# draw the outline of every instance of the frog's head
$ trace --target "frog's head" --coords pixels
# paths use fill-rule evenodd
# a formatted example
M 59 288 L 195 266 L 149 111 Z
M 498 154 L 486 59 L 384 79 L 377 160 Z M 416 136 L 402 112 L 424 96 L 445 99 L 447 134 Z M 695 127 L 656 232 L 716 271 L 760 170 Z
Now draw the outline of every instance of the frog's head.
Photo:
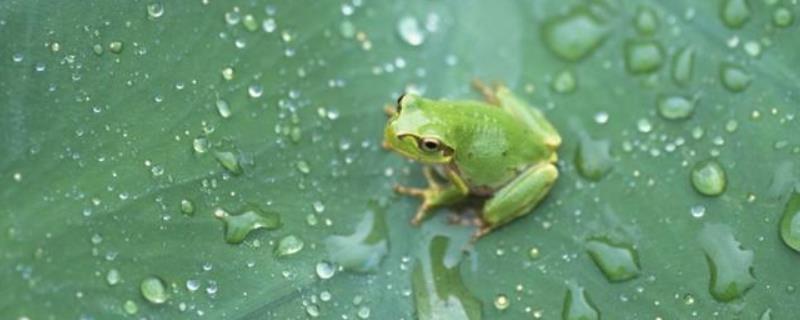
M 453 156 L 454 150 L 445 140 L 445 132 L 441 126 L 445 126 L 428 107 L 431 101 L 413 94 L 404 94 L 398 99 L 395 113 L 389 120 L 386 126 L 384 137 L 384 146 L 410 159 L 424 163 L 433 164 L 441 164 L 450 162 Z

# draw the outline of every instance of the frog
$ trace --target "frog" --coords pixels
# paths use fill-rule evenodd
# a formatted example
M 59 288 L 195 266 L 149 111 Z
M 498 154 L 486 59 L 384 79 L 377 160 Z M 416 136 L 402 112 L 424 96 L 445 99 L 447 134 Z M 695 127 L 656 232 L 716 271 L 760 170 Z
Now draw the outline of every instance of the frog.
M 460 205 L 473 195 L 484 199 L 473 221 L 477 227 L 472 236 L 473 242 L 492 231 L 530 213 L 548 194 L 559 176 L 557 152 L 562 140 L 554 125 L 546 118 L 542 110 L 530 105 L 504 85 L 498 84 L 488 85 L 474 79 L 471 86 L 483 96 L 483 100 L 471 99 L 455 100 L 426 98 L 418 94 L 410 93 L 401 94 L 396 103 L 385 108 L 388 118 L 383 135 L 383 147 L 422 165 L 422 172 L 428 185 L 424 188 L 395 185 L 393 190 L 399 194 L 420 198 L 421 202 L 410 223 L 417 226 L 439 208 Z

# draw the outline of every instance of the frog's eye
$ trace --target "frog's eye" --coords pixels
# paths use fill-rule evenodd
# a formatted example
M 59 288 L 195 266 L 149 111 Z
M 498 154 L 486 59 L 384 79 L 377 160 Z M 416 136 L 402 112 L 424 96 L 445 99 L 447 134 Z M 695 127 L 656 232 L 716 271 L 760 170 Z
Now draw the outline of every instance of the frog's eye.
M 398 97 L 396 105 L 396 110 L 398 113 L 401 112 L 402 106 L 402 102 L 403 98 L 407 95 L 404 93 Z
M 424 151 L 429 152 L 435 152 L 440 150 L 442 145 L 440 141 L 436 139 L 430 138 L 424 138 L 419 141 L 419 148 Z

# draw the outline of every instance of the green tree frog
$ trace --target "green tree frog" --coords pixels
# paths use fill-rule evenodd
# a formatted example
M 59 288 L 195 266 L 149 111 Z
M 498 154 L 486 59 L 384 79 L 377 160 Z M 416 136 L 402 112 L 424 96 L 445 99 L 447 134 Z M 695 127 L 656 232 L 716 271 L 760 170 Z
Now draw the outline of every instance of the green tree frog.
M 507 223 L 530 212 L 547 194 L 558 177 L 558 171 L 555 165 L 561 137 L 541 111 L 528 105 L 504 86 L 489 87 L 475 80 L 474 86 L 485 98 L 486 102 L 469 100 L 460 101 L 432 100 L 413 94 L 402 95 L 398 100 L 395 108 L 387 107 L 389 118 L 384 134 L 384 147 L 424 165 L 423 172 L 428 183 L 428 188 L 413 188 L 399 185 L 394 188 L 398 193 L 422 198 L 422 202 L 411 222 L 416 226 L 436 208 L 457 204 L 471 195 L 487 197 L 477 219 L 478 228 L 472 237 L 476 239 Z

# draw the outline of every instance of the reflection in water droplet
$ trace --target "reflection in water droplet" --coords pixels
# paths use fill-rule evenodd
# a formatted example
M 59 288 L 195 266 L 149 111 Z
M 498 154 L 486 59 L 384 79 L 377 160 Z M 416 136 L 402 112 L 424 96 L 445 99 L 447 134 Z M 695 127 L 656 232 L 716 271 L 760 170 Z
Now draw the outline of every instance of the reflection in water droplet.
M 600 319 L 600 314 L 586 293 L 584 288 L 572 283 L 569 284 L 569 289 L 566 293 L 563 304 L 562 315 L 562 320 L 596 320 Z
M 727 63 L 722 65 L 720 71 L 720 75 L 723 86 L 727 89 L 732 92 L 740 92 L 744 90 L 749 86 L 751 81 L 751 77 L 745 70 L 740 67 Z
M 420 25 L 417 19 L 411 16 L 404 16 L 398 21 L 397 26 L 397 30 L 400 37 L 408 44 L 412 46 L 418 46 L 422 44 L 425 40 L 425 34 Z
M 596 237 L 587 241 L 586 245 L 588 253 L 596 265 L 598 266 L 609 281 L 616 282 L 628 280 L 637 277 L 640 272 L 640 268 L 638 254 L 632 245 L 625 243 L 614 242 L 607 238 L 603 237 Z
M 785 207 L 780 223 L 780 234 L 782 239 L 785 244 L 796 251 L 800 252 L 800 191 L 795 190 L 791 195 Z
M 592 138 L 586 133 L 580 133 L 580 140 L 574 161 L 580 175 L 589 180 L 594 181 L 598 181 L 612 170 L 614 162 L 610 152 L 611 144 L 610 140 L 604 139 L 596 140 Z
M 482 308 L 481 303 L 467 288 L 462 281 L 459 265 L 461 256 L 455 261 L 446 258 L 450 239 L 443 236 L 434 236 L 421 253 L 413 269 L 411 278 L 417 317 L 421 320 L 460 319 L 476 320 L 481 318 Z
M 691 116 L 695 106 L 695 102 L 685 97 L 676 95 L 674 96 L 663 96 L 658 98 L 657 105 L 657 109 L 662 117 L 669 120 L 676 120 L 685 119 Z
M 154 304 L 160 304 L 165 303 L 168 297 L 167 293 L 166 286 L 160 278 L 153 276 L 150 277 L 146 278 L 140 283 L 140 291 L 143 297 L 148 301 Z
M 542 27 L 542 34 L 545 45 L 559 57 L 569 61 L 576 61 L 582 59 L 590 54 L 603 43 L 607 35 L 608 29 L 584 7 L 575 7 L 568 14 L 551 18 L 544 23 Z
M 223 221 L 225 228 L 225 242 L 232 244 L 237 244 L 243 242 L 247 235 L 252 231 L 263 228 L 269 230 L 277 229 L 281 226 L 280 217 L 276 212 L 266 212 L 253 205 L 251 205 L 241 213 L 236 215 L 231 215 L 221 208 L 215 210 L 215 217 Z
M 700 193 L 707 196 L 718 196 L 723 193 L 726 187 L 726 173 L 720 164 L 715 159 L 710 159 L 696 163 L 691 172 L 691 183 L 695 190 Z
M 756 281 L 753 275 L 753 251 L 743 249 L 741 245 L 734 237 L 730 227 L 719 224 L 706 224 L 700 233 L 699 240 L 705 254 L 710 270 L 710 278 L 709 289 L 712 296 L 718 301 L 727 302 L 742 297 L 754 285 Z
M 674 82 L 679 85 L 686 85 L 691 80 L 693 72 L 693 68 L 695 51 L 693 47 L 690 46 L 686 46 L 675 53 L 672 64 L 672 77 Z
M 731 28 L 740 28 L 750 19 L 751 13 L 750 7 L 747 0 L 724 0 L 722 3 L 720 14 L 725 25 Z
M 354 233 L 350 235 L 346 236 L 337 235 L 328 237 L 325 241 L 329 258 L 335 263 L 341 266 L 346 270 L 363 273 L 376 271 L 388 252 L 389 247 L 387 229 L 383 211 L 369 211 L 365 215 L 361 222 L 359 222 Z
M 629 40 L 625 46 L 625 63 L 629 72 L 633 74 L 640 74 L 653 72 L 657 70 L 661 67 L 664 57 L 663 50 L 660 44 L 654 41 L 644 40 Z

